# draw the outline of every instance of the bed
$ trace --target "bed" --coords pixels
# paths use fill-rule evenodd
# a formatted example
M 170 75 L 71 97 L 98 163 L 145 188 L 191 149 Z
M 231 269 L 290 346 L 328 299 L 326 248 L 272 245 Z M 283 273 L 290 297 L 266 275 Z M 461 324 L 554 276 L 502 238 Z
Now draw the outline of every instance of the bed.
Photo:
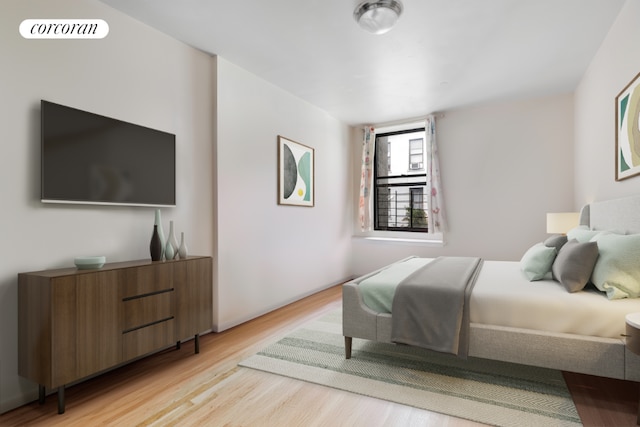
M 620 248 L 632 253 L 640 244 L 640 195 L 626 198 L 592 203 L 583 207 L 580 216 L 580 227 L 568 234 L 570 242 L 579 235 L 581 242 L 596 241 L 599 249 L 588 284 L 582 289 L 570 289 L 553 274 L 531 280 L 530 275 L 523 273 L 523 261 L 497 261 L 483 260 L 466 304 L 468 308 L 468 333 L 466 356 L 498 360 L 613 378 L 640 381 L 640 357 L 625 347 L 625 315 L 640 311 L 640 288 L 636 292 L 624 288 L 626 294 L 601 284 L 603 272 L 613 275 L 612 266 L 618 268 L 617 252 L 608 248 Z M 365 286 L 373 280 L 379 282 L 394 269 L 401 270 L 407 265 L 429 259 L 409 257 L 353 280 L 343 285 L 343 331 L 346 357 L 350 359 L 353 338 L 392 343 L 393 310 L 382 303 L 377 305 L 369 300 L 365 303 Z M 640 265 L 640 258 L 629 259 L 622 256 L 622 265 L 631 263 Z M 553 264 L 560 260 L 561 247 Z M 639 281 L 638 275 L 626 279 Z

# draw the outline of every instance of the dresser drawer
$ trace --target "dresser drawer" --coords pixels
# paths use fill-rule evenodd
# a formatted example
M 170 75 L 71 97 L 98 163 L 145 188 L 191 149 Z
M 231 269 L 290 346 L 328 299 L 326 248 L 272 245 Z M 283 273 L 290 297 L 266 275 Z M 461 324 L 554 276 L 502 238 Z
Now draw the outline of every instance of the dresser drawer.
M 123 274 L 122 287 L 122 295 L 123 299 L 155 293 L 173 288 L 173 263 L 158 263 L 158 264 L 134 268 L 126 269 Z
M 134 330 L 123 334 L 123 360 L 129 360 L 149 353 L 158 350 L 176 343 L 175 336 L 175 319 L 168 319 L 168 320 L 145 327 Z
M 172 290 L 156 294 L 153 294 L 142 297 L 136 297 L 123 301 L 124 308 L 123 311 L 123 331 L 125 332 L 170 318 L 174 316 L 173 301 L 174 291 Z

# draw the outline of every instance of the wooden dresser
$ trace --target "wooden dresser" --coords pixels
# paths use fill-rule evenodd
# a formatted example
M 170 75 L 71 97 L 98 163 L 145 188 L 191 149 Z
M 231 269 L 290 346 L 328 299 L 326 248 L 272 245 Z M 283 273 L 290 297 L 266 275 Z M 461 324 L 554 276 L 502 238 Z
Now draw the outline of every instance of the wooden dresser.
M 101 269 L 83 270 L 71 268 L 24 273 L 18 274 L 19 334 L 19 375 L 39 383 L 40 403 L 44 402 L 46 388 L 58 388 L 58 413 L 64 413 L 64 387 L 68 384 L 172 345 L 179 347 L 181 341 L 195 337 L 196 354 L 199 350 L 199 334 L 212 328 L 212 257 L 189 256 L 185 259 L 166 261 L 143 260 L 106 264 Z

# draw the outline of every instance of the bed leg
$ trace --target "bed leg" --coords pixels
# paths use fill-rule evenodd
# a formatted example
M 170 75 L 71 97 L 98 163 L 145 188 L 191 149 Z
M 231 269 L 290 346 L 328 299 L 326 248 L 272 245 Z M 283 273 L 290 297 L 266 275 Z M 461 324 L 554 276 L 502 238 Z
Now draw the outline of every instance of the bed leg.
M 352 348 L 352 337 L 349 337 L 345 336 L 345 357 L 346 359 L 350 359 L 351 358 Z

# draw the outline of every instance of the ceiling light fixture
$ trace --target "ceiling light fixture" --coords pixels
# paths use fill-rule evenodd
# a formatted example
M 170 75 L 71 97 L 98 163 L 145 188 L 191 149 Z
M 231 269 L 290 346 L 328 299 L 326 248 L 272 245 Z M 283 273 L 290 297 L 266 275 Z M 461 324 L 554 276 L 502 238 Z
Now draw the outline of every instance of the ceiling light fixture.
M 374 34 L 383 34 L 392 29 L 403 11 L 403 7 L 401 2 L 397 0 L 368 0 L 359 4 L 354 13 L 354 18 L 363 29 Z

